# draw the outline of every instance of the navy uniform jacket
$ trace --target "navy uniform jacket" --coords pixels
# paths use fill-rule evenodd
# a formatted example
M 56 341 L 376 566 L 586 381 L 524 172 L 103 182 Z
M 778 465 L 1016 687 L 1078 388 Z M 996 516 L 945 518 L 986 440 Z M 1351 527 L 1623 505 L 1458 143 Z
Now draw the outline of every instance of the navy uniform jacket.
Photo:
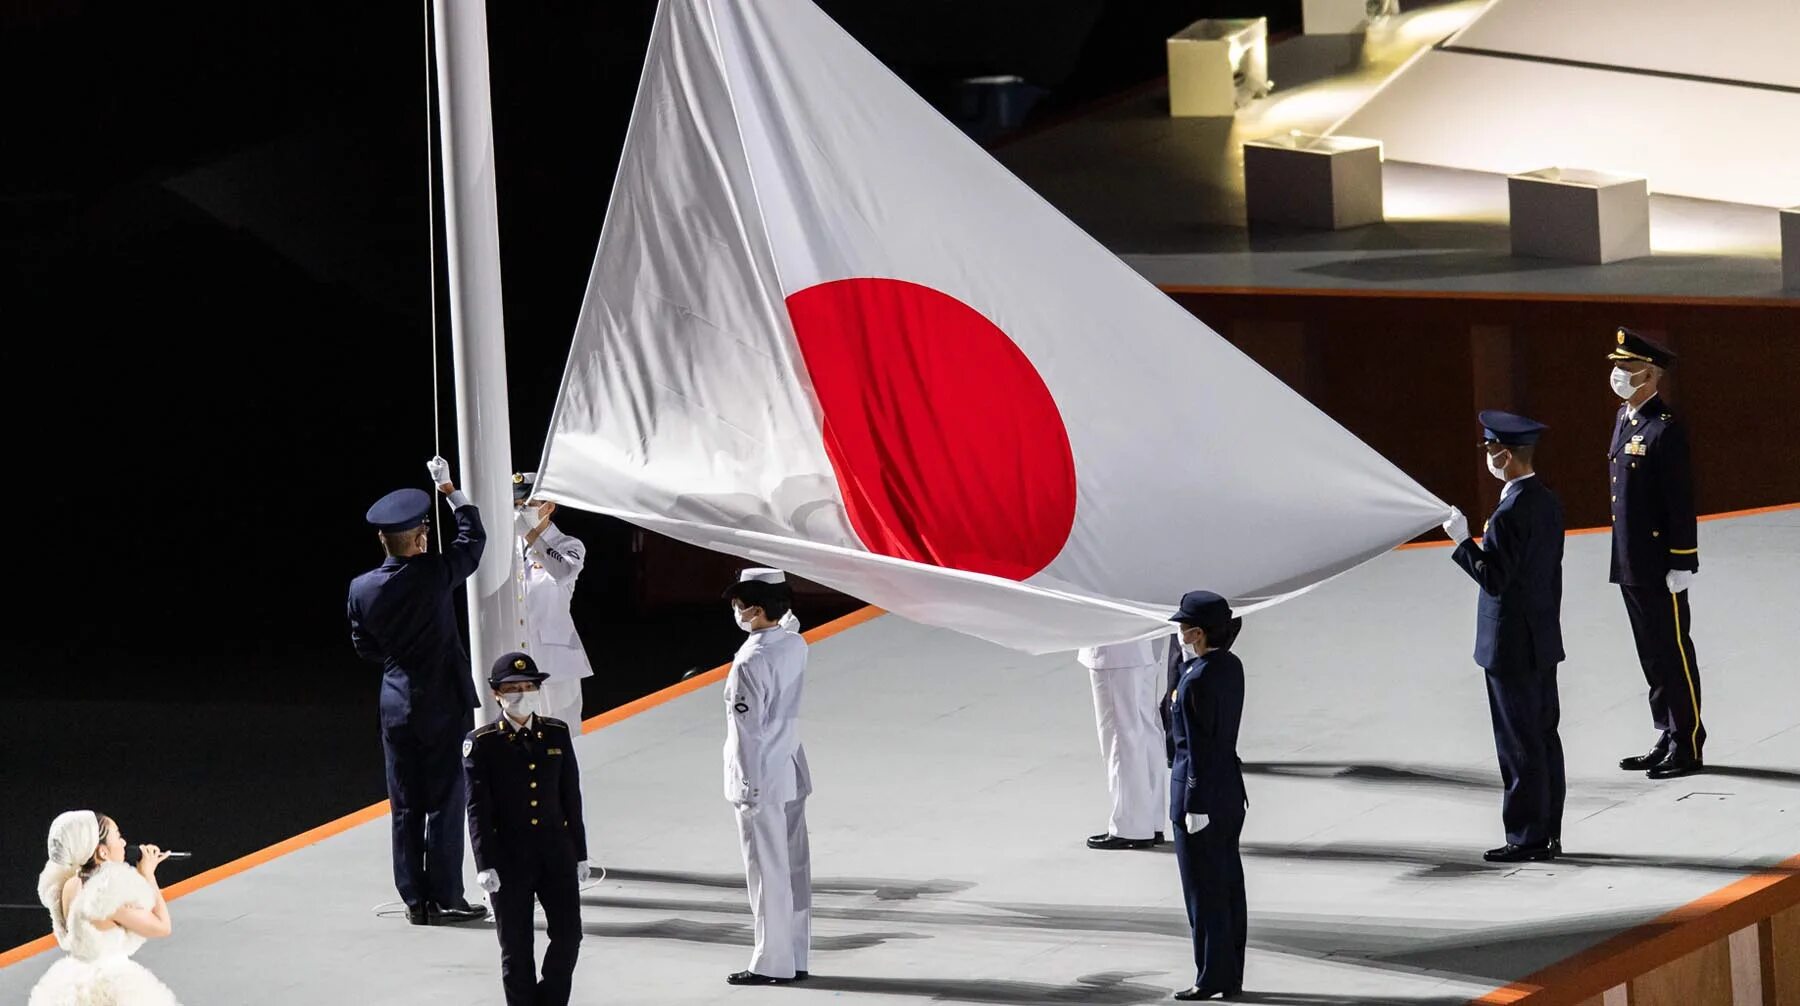
M 459 719 L 479 704 L 471 676 L 470 664 L 457 627 L 454 604 L 455 590 L 476 570 L 486 539 L 477 507 L 469 505 L 454 510 L 458 533 L 441 555 L 430 552 L 404 558 L 388 557 L 380 566 L 355 578 L 350 585 L 347 608 L 353 645 L 361 657 L 381 664 L 384 670 L 380 702 L 382 726 Z
M 1563 512 L 1557 497 L 1535 475 L 1519 482 L 1492 515 L 1479 545 L 1472 537 L 1457 546 L 1452 557 L 1480 586 L 1474 660 L 1484 668 L 1501 671 L 1551 667 L 1565 659 L 1560 624 L 1564 538 Z
M 569 727 L 560 719 L 534 716 L 523 730 L 516 730 L 504 719 L 475 730 L 465 742 L 463 763 L 468 795 L 469 834 L 477 870 L 495 869 L 506 884 L 509 870 L 518 870 L 531 863 L 574 863 L 588 859 L 579 785 L 579 772 Z
M 1170 731 L 1174 752 L 1171 774 L 1171 822 L 1181 822 L 1187 813 L 1224 817 L 1245 812 L 1246 792 L 1236 746 L 1242 714 L 1245 690 L 1243 666 L 1239 658 L 1227 650 L 1214 650 L 1185 664 L 1171 703 Z
M 1685 431 L 1658 396 L 1645 401 L 1634 421 L 1621 406 L 1609 450 L 1612 535 L 1611 582 L 1628 586 L 1664 587 L 1668 570 L 1698 570 L 1697 529 L 1688 438 Z

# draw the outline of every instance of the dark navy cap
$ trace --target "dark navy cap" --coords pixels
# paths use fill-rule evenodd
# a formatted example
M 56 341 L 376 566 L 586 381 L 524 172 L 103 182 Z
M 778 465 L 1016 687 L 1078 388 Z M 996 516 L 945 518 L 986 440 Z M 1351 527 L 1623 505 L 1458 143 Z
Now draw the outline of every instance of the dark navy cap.
M 526 472 L 524 473 L 515 473 L 512 477 L 512 499 L 515 504 L 522 503 L 529 498 L 535 486 L 537 472 Z
M 1606 358 L 1613 361 L 1638 361 L 1664 368 L 1672 366 L 1678 357 L 1672 350 L 1655 342 L 1628 328 L 1620 327 L 1615 332 L 1615 346 Z
M 1489 410 L 1480 412 L 1478 417 L 1483 427 L 1485 440 L 1507 446 L 1528 446 L 1536 443 L 1547 426 L 1523 416 L 1496 410 Z
M 410 530 L 427 522 L 432 508 L 432 500 L 429 493 L 422 489 L 410 488 L 397 490 L 386 495 L 369 508 L 365 516 L 367 522 L 383 532 L 398 532 Z
M 1228 624 L 1234 616 L 1227 600 L 1214 592 L 1200 590 L 1188 592 L 1182 597 L 1178 611 L 1170 617 L 1169 621 L 1211 630 Z
M 521 651 L 516 651 L 501 655 L 490 668 L 489 685 L 496 688 L 500 685 L 511 682 L 522 682 L 541 683 L 549 676 L 539 671 L 535 662 L 530 655 Z

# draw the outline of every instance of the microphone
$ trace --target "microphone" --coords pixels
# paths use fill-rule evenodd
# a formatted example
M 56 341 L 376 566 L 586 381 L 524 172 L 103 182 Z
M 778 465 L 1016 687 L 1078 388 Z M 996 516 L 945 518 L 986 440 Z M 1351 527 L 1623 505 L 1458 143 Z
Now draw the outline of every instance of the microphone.
M 125 851 L 125 861 L 127 865 L 134 866 L 142 859 L 142 847 L 138 845 L 128 845 Z M 188 851 L 166 851 L 166 857 L 169 861 L 192 859 L 193 853 Z

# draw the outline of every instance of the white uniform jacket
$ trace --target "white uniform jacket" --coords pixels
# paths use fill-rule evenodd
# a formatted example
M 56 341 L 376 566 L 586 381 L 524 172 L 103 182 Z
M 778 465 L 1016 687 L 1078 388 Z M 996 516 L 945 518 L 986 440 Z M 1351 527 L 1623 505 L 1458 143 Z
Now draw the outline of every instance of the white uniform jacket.
M 520 615 L 525 623 L 523 649 L 530 653 L 542 672 L 554 680 L 578 680 L 593 674 L 571 616 L 571 604 L 576 582 L 585 565 L 585 547 L 579 539 L 559 531 L 552 522 L 529 547 L 522 537 L 516 537 L 513 561 Z
M 808 646 L 801 636 L 781 626 L 750 633 L 735 656 L 724 690 L 727 718 L 727 734 L 723 752 L 725 797 L 734 804 L 781 804 L 807 796 L 813 791 L 805 753 L 799 737 L 798 723 Z

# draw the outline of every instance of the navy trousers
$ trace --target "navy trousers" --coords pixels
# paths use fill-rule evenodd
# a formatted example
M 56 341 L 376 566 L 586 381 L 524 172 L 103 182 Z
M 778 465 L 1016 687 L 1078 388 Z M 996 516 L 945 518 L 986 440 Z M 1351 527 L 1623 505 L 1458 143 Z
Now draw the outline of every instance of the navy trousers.
M 1664 586 L 1640 587 L 1620 586 L 1630 620 L 1641 666 L 1649 687 L 1648 697 L 1654 725 L 1663 733 L 1664 746 L 1672 746 L 1699 759 L 1707 736 L 1701 718 L 1701 685 L 1696 651 L 1689 635 L 1690 613 L 1688 593 L 1670 594 Z
M 426 725 L 403 723 L 383 726 L 382 737 L 388 794 L 391 806 L 392 849 L 395 884 L 402 901 L 412 908 L 431 902 L 443 906 L 464 905 L 463 866 L 466 829 L 466 790 L 461 757 L 461 743 L 473 726 L 472 712 L 465 713 Z
M 582 936 L 581 909 L 575 861 L 554 862 L 515 862 L 496 868 L 502 885 L 491 897 L 501 949 L 503 989 L 507 1006 L 567 1006 L 570 1000 L 572 980 Z M 548 943 L 539 980 L 534 954 L 534 899 L 544 907 Z
M 1172 821 L 1175 852 L 1184 893 L 1193 942 L 1196 970 L 1195 985 L 1210 990 L 1232 991 L 1242 988 L 1247 938 L 1247 903 L 1239 843 L 1244 818 L 1241 812 L 1233 817 L 1213 817 L 1199 834 L 1188 834 L 1183 820 Z
M 1555 665 L 1545 669 L 1486 670 L 1486 680 L 1495 745 L 1503 782 L 1502 814 L 1507 843 L 1536 847 L 1560 838 L 1566 785 L 1563 753 L 1558 732 L 1560 708 Z

